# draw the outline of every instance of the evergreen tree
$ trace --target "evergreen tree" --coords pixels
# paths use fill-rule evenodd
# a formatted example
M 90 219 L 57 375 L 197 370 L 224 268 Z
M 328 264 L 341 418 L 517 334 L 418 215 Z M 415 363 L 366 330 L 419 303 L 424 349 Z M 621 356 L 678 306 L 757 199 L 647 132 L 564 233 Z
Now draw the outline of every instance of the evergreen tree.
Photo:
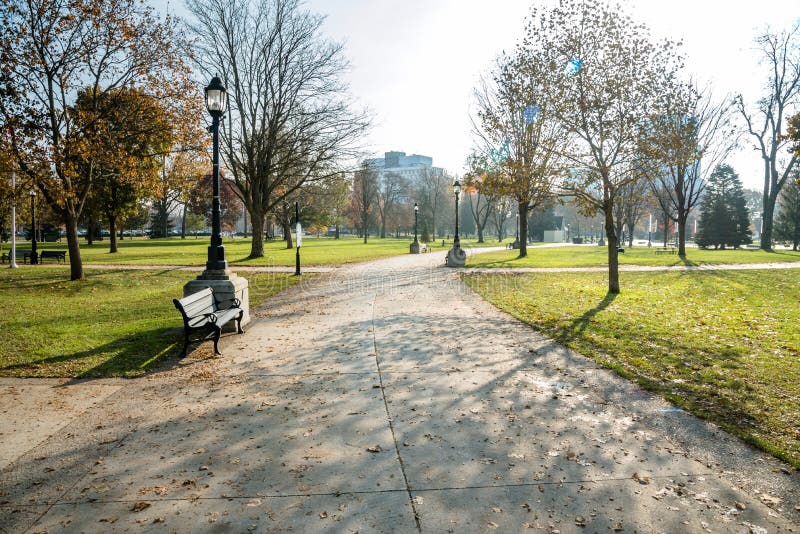
M 779 210 L 775 222 L 775 231 L 777 239 L 792 242 L 793 250 L 797 250 L 800 245 L 800 171 L 795 173 L 795 180 L 787 182 L 779 198 Z
M 711 246 L 715 248 L 738 247 L 752 242 L 751 235 L 749 214 L 741 181 L 739 177 L 731 166 L 724 164 L 716 167 L 714 171 L 710 176 L 705 193 L 700 207 L 701 215 L 697 237 L 697 242 L 700 247 L 705 248 Z

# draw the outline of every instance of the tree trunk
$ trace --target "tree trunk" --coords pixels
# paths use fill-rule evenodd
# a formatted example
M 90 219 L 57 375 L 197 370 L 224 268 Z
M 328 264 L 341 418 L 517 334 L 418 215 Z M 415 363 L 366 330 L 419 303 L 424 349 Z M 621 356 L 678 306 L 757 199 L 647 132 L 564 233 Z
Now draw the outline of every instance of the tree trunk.
M 478 236 L 478 243 L 484 243 L 483 228 L 483 226 L 479 225 L 478 226 L 477 230 Z
M 264 223 L 265 219 L 264 215 L 256 214 L 255 215 L 251 213 L 251 217 L 253 232 L 253 237 L 251 243 L 251 251 L 249 257 L 251 259 L 264 257 Z
M 605 228 L 607 240 L 608 254 L 608 266 L 609 270 L 608 289 L 609 293 L 620 293 L 619 275 L 618 254 L 618 241 L 613 216 L 613 206 L 607 205 L 605 212 Z
M 773 218 L 776 201 L 776 196 L 771 193 L 765 197 L 761 237 L 760 246 L 761 249 L 767 251 L 772 251 Z
M 519 239 L 518 243 L 519 247 L 519 258 L 523 258 L 527 256 L 527 210 L 530 200 L 518 201 L 519 227 Z
M 663 242 L 663 247 L 666 249 L 668 245 L 668 231 L 669 223 L 670 219 L 667 212 L 665 210 L 664 215 L 664 219 Z
M 286 242 L 286 248 L 289 249 L 295 248 L 293 246 L 293 240 L 291 232 L 291 223 L 287 222 L 282 223 L 284 235 Z
M 96 225 L 93 217 L 89 217 L 87 224 L 87 232 L 86 237 L 88 247 L 93 245 L 95 230 L 96 230 Z
M 686 220 L 688 215 L 688 211 L 683 217 L 679 217 L 678 226 L 678 255 L 682 258 L 686 258 Z
M 243 232 L 244 238 L 248 238 L 247 218 L 247 211 L 245 208 L 244 213 Z
M 183 209 L 182 217 L 181 232 L 181 239 L 185 239 L 186 235 L 186 222 L 187 202 L 184 202 Z
M 70 280 L 81 280 L 84 278 L 77 226 L 77 218 L 67 214 L 65 217 L 65 224 L 70 266 Z
M 367 232 L 367 217 L 365 213 L 362 219 L 363 229 L 363 244 L 367 244 L 368 239 Z
M 109 253 L 117 253 L 118 251 L 117 243 L 116 224 L 116 216 L 112 215 L 108 215 L 109 226 L 110 234 L 110 248 Z
M 633 247 L 633 245 L 634 225 L 631 223 L 629 223 L 628 226 L 629 229 L 628 244 L 629 247 Z

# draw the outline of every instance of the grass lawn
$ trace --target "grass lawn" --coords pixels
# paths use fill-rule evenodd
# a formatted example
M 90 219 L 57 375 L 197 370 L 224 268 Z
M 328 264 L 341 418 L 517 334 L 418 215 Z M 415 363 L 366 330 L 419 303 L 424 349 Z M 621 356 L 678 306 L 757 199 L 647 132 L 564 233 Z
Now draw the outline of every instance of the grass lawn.
M 538 247 L 528 247 L 528 257 L 521 259 L 517 258 L 518 250 L 507 250 L 483 253 L 473 257 L 468 263 L 469 267 L 507 268 L 520 267 L 594 267 L 607 265 L 607 247 L 592 246 Z M 800 251 L 782 250 L 770 253 L 759 249 L 721 250 L 704 250 L 688 247 L 685 261 L 674 254 L 658 254 L 654 251 L 657 247 L 636 246 L 631 248 L 625 247 L 625 253 L 619 254 L 620 265 L 688 265 L 738 263 L 758 263 L 800 261 Z
M 131 377 L 145 374 L 165 358 L 179 355 L 182 345 L 182 320 L 171 299 L 182 296 L 182 287 L 193 275 L 187 272 L 126 270 L 88 270 L 83 282 L 65 282 L 63 268 L 46 267 L 24 268 L 17 269 L 0 269 L 0 376 L 77 377 Z M 283 274 L 249 274 L 250 302 L 255 306 L 271 295 L 296 282 L 297 278 Z
M 800 317 L 800 269 L 783 270 L 724 271 L 657 273 L 622 273 L 622 294 L 606 295 L 606 273 L 473 274 L 464 277 L 468 284 L 492 303 L 540 331 L 674 402 L 678 406 L 710 421 L 800 468 Z
M 179 238 L 123 240 L 118 242 L 120 252 L 113 254 L 108 253 L 109 240 L 97 241 L 91 246 L 81 243 L 81 255 L 85 264 L 166 265 L 203 266 L 207 260 L 208 237 L 188 237 L 183 240 Z M 412 238 L 381 238 L 370 237 L 366 245 L 361 238 L 343 237 L 338 240 L 331 238 L 304 237 L 301 252 L 301 265 L 338 265 L 365 261 L 408 253 Z M 295 266 L 295 249 L 287 249 L 283 240 L 264 241 L 265 257 L 253 260 L 246 259 L 250 252 L 251 240 L 243 238 L 225 238 L 223 242 L 229 264 L 233 267 L 238 265 L 261 266 Z M 465 239 L 461 242 L 463 247 L 504 245 L 495 240 L 477 245 L 474 239 Z M 39 250 L 48 249 L 67 250 L 66 241 L 59 243 L 44 243 L 39 245 Z M 20 242 L 17 248 L 30 250 L 30 242 Z M 431 243 L 436 251 L 440 248 L 441 240 L 437 243 Z M 7 244 L 3 244 L 3 251 L 11 247 Z

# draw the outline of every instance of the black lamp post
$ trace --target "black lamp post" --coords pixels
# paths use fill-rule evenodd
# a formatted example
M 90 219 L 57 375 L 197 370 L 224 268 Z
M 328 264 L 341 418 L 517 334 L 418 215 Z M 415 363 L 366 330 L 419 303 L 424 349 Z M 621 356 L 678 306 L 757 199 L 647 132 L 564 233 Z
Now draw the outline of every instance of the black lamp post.
M 418 214 L 419 208 L 417 203 L 415 201 L 414 208 L 414 216 L 415 220 L 414 227 L 414 243 L 417 244 L 418 242 L 418 235 L 417 231 L 418 219 Z
M 38 264 L 37 243 L 36 229 L 35 208 L 35 202 L 36 192 L 32 189 L 30 192 L 31 205 L 31 209 L 32 223 L 31 221 L 32 233 L 30 263 L 34 265 Z
M 516 214 L 515 239 L 515 244 L 516 242 L 519 247 L 519 231 L 520 227 L 519 225 L 520 221 L 519 217 L 519 213 Z
M 213 168 L 212 172 L 213 192 L 212 215 L 212 229 L 211 244 L 208 248 L 208 255 L 206 267 L 206 271 L 225 271 L 228 267 L 222 242 L 221 231 L 220 189 L 219 176 L 219 126 L 220 120 L 223 115 L 227 104 L 226 89 L 219 78 L 216 75 L 205 89 L 206 106 L 212 118 L 211 132 L 213 141 L 212 162 Z
M 461 185 L 457 178 L 453 185 L 453 190 L 455 197 L 455 233 L 453 245 L 455 249 L 460 249 L 459 228 L 459 198 L 461 190 Z

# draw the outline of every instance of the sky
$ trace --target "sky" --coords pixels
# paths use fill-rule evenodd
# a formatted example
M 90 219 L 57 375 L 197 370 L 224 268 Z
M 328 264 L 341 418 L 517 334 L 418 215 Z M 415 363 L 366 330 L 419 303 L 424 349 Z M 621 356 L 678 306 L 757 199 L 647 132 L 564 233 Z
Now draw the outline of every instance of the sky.
M 457 174 L 464 173 L 464 162 L 472 144 L 470 114 L 473 109 L 473 89 L 480 77 L 490 69 L 495 58 L 504 50 L 511 51 L 522 36 L 526 16 L 533 2 L 548 4 L 549 0 L 344 0 L 305 0 L 310 11 L 326 15 L 323 31 L 327 37 L 342 42 L 351 66 L 346 76 L 355 105 L 369 108 L 374 113 L 374 125 L 365 144 L 374 156 L 393 150 L 432 156 L 434 164 Z M 622 0 L 622 4 L 634 19 L 648 24 L 654 37 L 683 41 L 683 53 L 687 58 L 687 73 L 699 80 L 710 84 L 719 97 L 742 93 L 746 101 L 754 101 L 759 97 L 762 71 L 752 39 L 765 28 L 784 29 L 800 16 L 798 0 L 762 0 L 758 2 L 705 0 Z M 746 188 L 760 188 L 763 174 L 762 160 L 745 137 L 742 148 L 728 160 L 741 176 Z M 173 0 L 171 9 L 181 14 L 181 10 Z M 163 6 L 160 0 L 153 5 Z

